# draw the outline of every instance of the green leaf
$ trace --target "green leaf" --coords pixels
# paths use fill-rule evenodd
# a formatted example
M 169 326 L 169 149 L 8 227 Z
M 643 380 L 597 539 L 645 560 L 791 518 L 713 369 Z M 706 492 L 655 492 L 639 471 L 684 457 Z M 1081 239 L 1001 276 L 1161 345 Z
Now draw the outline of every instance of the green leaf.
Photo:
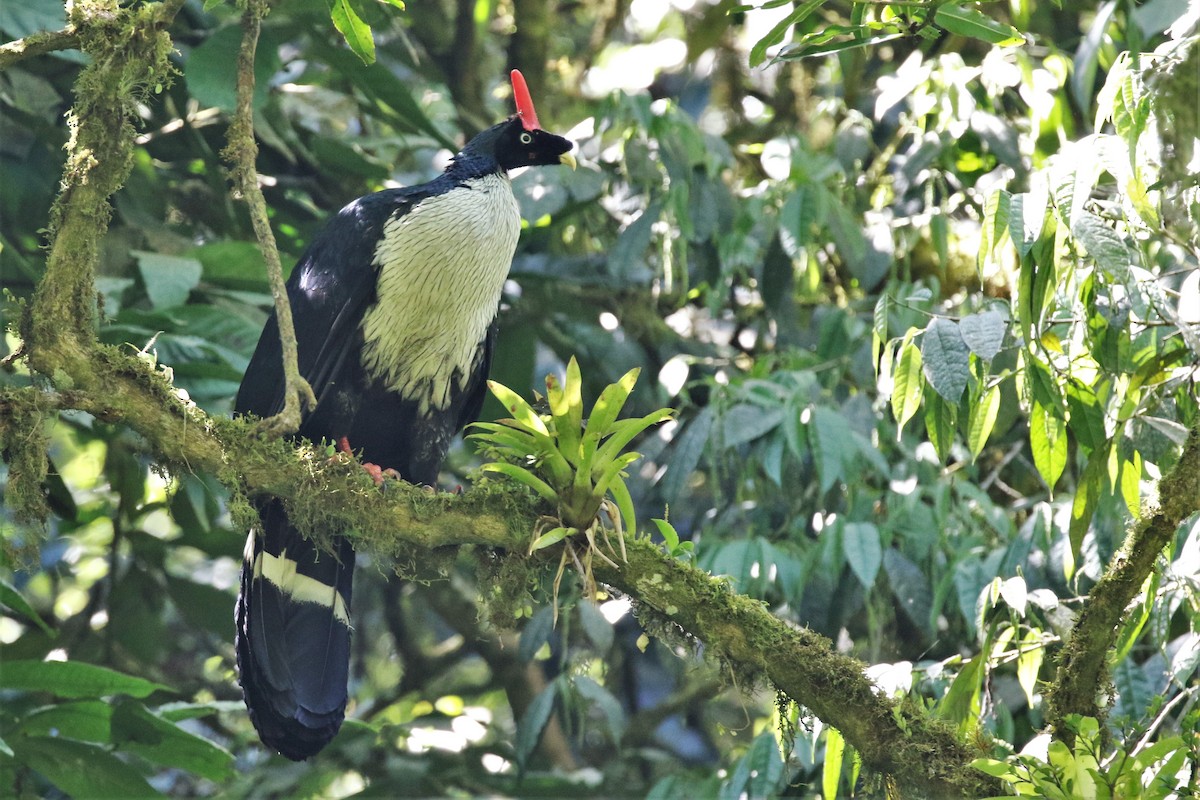
M 958 406 L 949 404 L 939 394 L 933 393 L 926 398 L 924 419 L 928 438 L 933 445 L 940 459 L 944 462 L 948 460 L 956 428 Z
M 655 518 L 651 520 L 655 525 L 663 538 L 668 552 L 672 551 L 679 545 L 679 536 L 674 526 L 665 520 Z
M 387 120 L 402 131 L 422 132 L 428 134 L 442 146 L 455 151 L 460 145 L 440 130 L 429 117 L 414 97 L 409 86 L 389 70 L 364 64 L 356 55 L 315 37 L 310 39 L 314 56 L 328 65 L 334 73 L 349 78 L 354 84 L 374 105 L 373 112 Z
M 575 688 L 592 708 L 598 708 L 604 716 L 613 743 L 620 743 L 626 729 L 626 715 L 621 703 L 605 688 L 591 678 L 585 675 L 580 675 L 575 678 L 573 683 Z M 586 603 L 579 607 L 584 608 Z
M 1008 326 L 1005 317 L 997 311 L 986 311 L 962 318 L 958 324 L 961 336 L 968 348 L 980 358 L 989 361 L 995 357 L 1001 349 Z
M 623 229 L 608 252 L 608 271 L 619 279 L 633 281 L 638 273 L 646 269 L 645 253 L 652 240 L 654 223 L 662 216 L 663 206 L 661 201 L 655 200 L 635 219 Z
M 501 473 L 528 486 L 538 493 L 542 498 L 551 502 L 558 502 L 558 493 L 546 483 L 528 470 L 514 464 L 494 462 L 483 465 L 480 470 L 484 471 Z
M 1038 676 L 1043 662 L 1045 650 L 1041 642 L 1041 632 L 1035 629 L 1028 629 L 1022 638 L 1017 663 L 1017 671 L 1018 681 L 1025 693 L 1030 707 L 1034 707 Z
M 157 691 L 173 691 L 168 687 L 106 668 L 76 661 L 56 661 L 14 660 L 5 662 L 0 672 L 0 688 L 27 691 L 45 691 L 64 698 L 87 698 L 121 694 L 144 698 Z
M 529 552 L 532 553 L 553 545 L 561 541 L 572 532 L 573 528 L 563 527 L 556 527 L 537 537 L 530 545 Z
M 599 440 L 610 433 L 613 425 L 624 406 L 640 374 L 640 368 L 635 368 L 630 370 L 616 382 L 607 386 L 597 400 L 589 416 L 584 432 L 582 444 L 585 462 L 590 460 L 590 456 L 595 453 Z
M 616 477 L 611 482 L 608 489 L 617 505 L 621 518 L 621 525 L 624 530 L 636 530 L 635 510 L 631 494 L 623 479 Z
M 1016 28 L 992 19 L 978 10 L 961 5 L 947 3 L 937 7 L 934 16 L 934 23 L 948 32 L 980 40 L 997 46 L 1011 46 L 1024 44 L 1025 40 L 1020 32 Z
M 745 756 L 740 760 L 728 786 L 729 792 L 722 792 L 722 796 L 761 798 L 776 796 L 784 771 L 784 766 L 774 734 L 768 730 L 758 735 L 752 743 Z
M 58 634 L 44 622 L 15 587 L 0 577 L 0 603 L 35 623 L 44 633 L 53 638 Z
M 1035 400 L 1032 406 L 1030 418 L 1030 440 L 1036 469 L 1052 492 L 1054 487 L 1064 471 L 1067 460 L 1067 440 L 1064 423 L 1054 410 Z
M 132 753 L 162 766 L 182 769 L 217 782 L 226 780 L 233 775 L 233 755 L 212 742 L 188 732 L 155 714 L 138 701 L 125 699 L 115 707 L 112 718 L 112 740 L 117 749 Z
M 100 746 L 58 737 L 14 737 L 9 743 L 18 760 L 39 773 L 63 792 L 74 797 L 122 800 L 162 796 L 134 768 Z
M 883 548 L 881 534 L 876 525 L 870 522 L 848 522 L 843 525 L 842 534 L 842 547 L 844 556 L 860 582 L 868 591 L 873 587 L 883 559 Z
M 184 71 L 189 93 L 202 107 L 215 107 L 230 114 L 236 110 L 237 61 L 242 39 L 242 26 L 234 24 L 221 27 L 188 53 Z M 281 67 L 277 43 L 269 30 L 263 30 L 256 48 L 254 69 L 255 83 L 251 106 L 256 110 L 263 108 L 269 96 L 271 78 Z
M 553 632 L 555 619 L 555 610 L 553 606 L 548 605 L 538 609 L 524 626 L 519 637 L 517 656 L 522 663 L 531 663 L 538 652 L 549 640 Z
M 1001 396 L 1000 385 L 997 383 L 983 390 L 979 400 L 971 406 L 968 424 L 968 447 L 974 459 L 978 457 L 990 436 L 999 413 Z
M 826 492 L 836 483 L 845 477 L 845 467 L 844 450 L 851 437 L 849 425 L 844 416 L 832 409 L 820 406 L 813 409 L 810 440 L 815 458 L 822 492 Z
M 837 798 L 845 751 L 845 740 L 840 731 L 832 727 L 827 727 L 825 755 L 822 771 L 822 797 L 832 800 Z
M 488 387 L 505 408 L 522 427 L 530 432 L 545 436 L 549 435 L 548 429 L 538 413 L 519 394 L 495 381 L 488 381 Z
M 785 48 L 772 62 L 794 60 L 843 52 L 856 49 L 877 47 L 888 42 L 904 38 L 905 34 L 890 32 L 885 32 L 861 39 L 854 38 L 835 41 L 824 41 L 817 44 L 807 36 L 796 43 Z M 826 30 L 845 26 L 828 25 Z
M 1067 386 L 1067 405 L 1070 412 L 1068 427 L 1074 433 L 1078 443 L 1090 453 L 1096 453 L 1106 448 L 1108 441 L 1105 420 L 1105 412 L 1092 389 L 1075 379 L 1069 379 Z
M 749 63 L 751 67 L 757 67 L 765 58 L 767 49 L 781 42 L 790 28 L 802 21 L 823 4 L 826 0 L 808 0 L 795 9 L 786 17 L 779 22 L 761 39 L 752 47 L 749 57 Z
M 600 655 L 604 655 L 611 649 L 614 639 L 614 629 L 612 624 L 608 622 L 595 603 L 584 599 L 578 606 L 581 626 L 585 634 Z
M 338 31 L 342 34 L 350 48 L 362 61 L 366 66 L 375 63 L 375 46 L 370 26 L 361 19 L 349 0 L 330 0 L 330 17 Z
M 612 460 L 631 440 L 652 426 L 670 419 L 674 414 L 674 409 L 661 409 L 641 418 L 620 420 L 611 426 L 612 433 L 597 450 L 592 464 L 593 476 L 597 468 Z
M 784 407 L 765 408 L 752 403 L 739 403 L 724 411 L 721 416 L 722 426 L 722 445 L 727 449 L 752 441 L 772 431 L 783 421 Z
M 191 291 L 198 285 L 203 272 L 202 264 L 195 259 L 170 256 L 144 251 L 131 251 L 137 262 L 139 271 L 152 307 L 157 310 L 183 306 L 187 301 Z
M 969 349 L 957 324 L 950 320 L 936 317 L 925 331 L 921 351 L 925 377 L 937 392 L 951 404 L 958 403 L 970 375 Z
M 102 700 L 86 700 L 73 702 L 64 702 L 40 708 L 30 712 L 21 719 L 19 725 L 20 734 L 24 736 L 58 736 L 108 745 L 111 739 L 111 728 L 112 706 Z
M 1079 561 L 1083 540 L 1088 530 L 1100 500 L 1106 479 L 1106 460 L 1097 456 L 1089 459 L 1077 486 L 1072 504 L 1069 528 L 1071 550 L 1076 562 Z
M 922 373 L 922 353 L 911 341 L 907 335 L 900 348 L 900 357 L 895 369 L 891 399 L 893 414 L 900 430 L 912 418 L 920 407 L 923 386 Z
M 1123 238 L 1096 215 L 1086 211 L 1080 213 L 1078 218 L 1072 226 L 1072 233 L 1084 247 L 1104 273 L 1112 279 L 1125 283 L 1129 281 L 1132 262 L 1132 255 Z
M 986 654 L 980 653 L 965 663 L 948 690 L 938 709 L 939 716 L 957 724 L 961 727 L 972 724 L 977 719 L 980 708 L 979 702 L 983 679 Z
M 518 723 L 515 741 L 515 756 L 518 764 L 523 771 L 539 741 L 552 712 L 559 689 L 559 682 L 556 680 L 549 683 L 534 699 L 527 708 Z
M 673 456 L 670 460 L 663 482 L 663 493 L 668 503 L 673 503 L 682 496 L 688 480 L 697 467 L 708 443 L 716 413 L 715 408 L 707 406 L 679 431 L 673 444 Z
M 1000 190 L 988 196 L 985 202 L 981 231 L 980 243 L 976 261 L 977 271 L 980 276 L 984 274 L 986 266 L 996 260 L 996 252 L 1008 234 L 1012 209 L 1011 210 L 1012 196 L 1008 191 Z

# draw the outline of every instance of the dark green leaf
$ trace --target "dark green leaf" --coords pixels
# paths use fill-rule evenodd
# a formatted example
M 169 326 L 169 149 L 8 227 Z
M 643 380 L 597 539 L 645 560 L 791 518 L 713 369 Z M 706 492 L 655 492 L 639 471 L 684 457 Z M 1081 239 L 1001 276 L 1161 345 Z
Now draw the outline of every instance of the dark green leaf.
M 135 251 L 131 254 L 136 258 L 140 274 L 152 307 L 158 310 L 181 306 L 185 304 L 191 291 L 198 285 L 202 274 L 202 265 L 195 259 L 164 255 L 142 251 Z
M 1007 322 L 1004 316 L 997 311 L 986 311 L 962 318 L 958 323 L 961 337 L 970 350 L 982 359 L 989 361 L 999 353 L 1007 330 Z
M 981 653 L 965 663 L 938 708 L 939 716 L 961 726 L 967 725 L 977 718 L 986 658 Z
M 692 473 L 696 469 L 707 446 L 711 433 L 716 411 L 710 406 L 704 409 L 691 420 L 676 437 L 672 444 L 673 454 L 663 481 L 663 492 L 668 503 L 673 503 L 683 496 L 683 492 Z
M 1131 254 L 1122 237 L 1097 216 L 1083 211 L 1072 227 L 1072 231 L 1107 276 L 1124 283 L 1128 281 L 1132 262 Z
M 651 242 L 653 233 L 653 226 L 662 213 L 662 205 L 660 201 L 654 201 L 638 217 L 628 224 L 620 234 L 609 252 L 608 263 L 610 273 L 625 280 L 634 281 L 647 274 L 645 253 Z
M 43 632 L 52 637 L 56 635 L 55 631 L 48 626 L 34 610 L 16 588 L 4 580 L 0 578 L 0 603 L 35 623 Z
M 1083 540 L 1090 526 L 1107 479 L 1107 468 L 1106 459 L 1099 457 L 1089 458 L 1087 465 L 1076 489 L 1072 505 L 1069 526 L 1069 535 L 1074 563 L 1079 563 Z
M 850 440 L 850 428 L 845 416 L 832 409 L 819 406 L 813 409 L 810 440 L 814 452 L 822 492 L 828 491 L 836 483 L 845 477 L 845 463 L 844 450 Z
M 598 653 L 602 655 L 607 653 L 612 647 L 614 636 L 614 629 L 612 624 L 600 613 L 599 609 L 594 603 L 584 600 L 578 604 L 581 626 Z
M 521 631 L 518 646 L 518 658 L 524 662 L 531 662 L 537 653 L 553 634 L 554 624 L 554 608 L 550 606 L 544 606 L 534 613 Z
M 620 743 L 626 728 L 626 719 L 624 710 L 615 696 L 588 676 L 579 676 L 574 679 L 574 686 L 581 696 L 593 706 L 599 708 L 603 714 L 613 742 Z
M 765 731 L 757 736 L 722 789 L 719 797 L 723 800 L 736 800 L 741 797 L 761 798 L 775 796 L 784 773 L 784 764 L 779 752 L 779 745 L 772 731 Z
M 950 404 L 938 394 L 934 393 L 926 397 L 924 418 L 927 436 L 934 447 L 940 459 L 944 462 L 948 460 L 956 429 L 957 405 Z
M 843 552 L 847 562 L 865 589 L 869 591 L 873 587 L 883 560 L 883 546 L 879 529 L 872 522 L 848 522 L 841 528 Z
M 183 769 L 214 781 L 222 781 L 232 775 L 233 759 L 231 754 L 208 740 L 195 735 L 156 715 L 140 702 L 127 699 L 117 704 L 112 716 L 112 740 L 117 749 L 133 753 L 159 765 Z
M 1024 44 L 1024 39 L 1020 32 L 1011 26 L 992 19 L 976 9 L 957 4 L 947 3 L 937 7 L 934 16 L 934 23 L 948 32 L 973 38 L 995 45 L 1006 46 Z
M 550 718 L 559 690 L 559 683 L 553 680 L 533 699 L 518 723 L 515 742 L 515 753 L 518 764 L 524 769 L 540 740 L 543 731 Z
M 13 737 L 9 743 L 18 760 L 39 773 L 66 794 L 81 798 L 125 800 L 161 796 L 134 768 L 103 748 L 95 745 L 65 738 L 37 737 Z
M 44 707 L 28 713 L 20 722 L 20 733 L 25 736 L 36 736 L 63 737 L 108 745 L 111 739 L 111 726 L 112 708 L 108 703 L 98 700 L 88 700 L 75 702 L 66 702 Z
M 784 411 L 783 407 L 765 408 L 751 403 L 744 403 L 733 406 L 721 415 L 722 428 L 722 445 L 727 448 L 732 448 L 758 438 L 772 431 L 783 421 Z
M 970 376 L 969 348 L 958 325 L 953 321 L 943 318 L 935 318 L 925 332 L 921 349 L 923 369 L 926 378 L 936 391 L 951 404 L 957 404 Z
M 236 108 L 237 59 L 242 37 L 241 25 L 228 25 L 216 31 L 188 54 L 184 69 L 184 73 L 191 96 L 203 106 L 216 108 L 232 113 Z M 255 67 L 255 84 L 252 102 L 254 109 L 262 108 L 269 95 L 271 78 L 281 67 L 277 44 L 268 31 L 264 31 L 256 48 Z
M 140 678 L 124 674 L 102 667 L 75 661 L 51 661 L 15 660 L 5 662 L 0 670 L 0 687 L 24 691 L 42 691 L 66 698 L 84 698 L 123 694 L 144 698 L 156 691 L 171 691 L 168 687 Z

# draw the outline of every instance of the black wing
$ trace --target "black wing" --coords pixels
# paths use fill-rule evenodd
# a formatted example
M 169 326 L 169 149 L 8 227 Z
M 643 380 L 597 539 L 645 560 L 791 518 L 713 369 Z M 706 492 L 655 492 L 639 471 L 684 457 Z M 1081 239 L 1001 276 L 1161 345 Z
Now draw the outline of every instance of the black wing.
M 297 341 L 299 372 L 311 385 L 319 404 L 339 381 L 351 355 L 357 355 L 361 342 L 359 323 L 375 296 L 376 268 L 372 261 L 385 224 L 389 218 L 407 213 L 417 202 L 437 191 L 433 184 L 409 189 L 390 190 L 363 197 L 347 205 L 320 232 L 301 257 L 286 283 Z M 237 413 L 267 417 L 278 413 L 283 407 L 284 387 L 281 346 L 276 315 L 272 313 L 251 359 L 234 405 Z

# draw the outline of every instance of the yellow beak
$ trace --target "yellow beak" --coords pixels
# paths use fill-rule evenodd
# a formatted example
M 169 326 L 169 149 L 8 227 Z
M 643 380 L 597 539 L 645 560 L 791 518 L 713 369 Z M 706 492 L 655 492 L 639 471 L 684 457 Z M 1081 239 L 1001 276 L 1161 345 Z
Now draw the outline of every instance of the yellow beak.
M 568 152 L 560 155 L 560 162 L 568 166 L 574 171 L 577 167 L 577 162 L 574 156 Z

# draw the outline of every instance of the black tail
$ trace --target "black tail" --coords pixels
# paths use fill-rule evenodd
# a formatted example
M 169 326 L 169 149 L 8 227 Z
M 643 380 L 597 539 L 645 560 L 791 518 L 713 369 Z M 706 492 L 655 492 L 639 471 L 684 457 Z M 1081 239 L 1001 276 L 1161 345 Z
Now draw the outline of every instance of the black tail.
M 351 628 L 349 614 L 355 553 L 347 540 L 338 538 L 335 556 L 319 550 L 290 526 L 279 501 L 271 500 L 258 505 L 263 530 L 260 536 L 252 529 L 247 542 L 236 612 L 237 663 L 245 702 L 263 743 L 297 762 L 316 754 L 335 736 L 343 722 L 347 696 Z

